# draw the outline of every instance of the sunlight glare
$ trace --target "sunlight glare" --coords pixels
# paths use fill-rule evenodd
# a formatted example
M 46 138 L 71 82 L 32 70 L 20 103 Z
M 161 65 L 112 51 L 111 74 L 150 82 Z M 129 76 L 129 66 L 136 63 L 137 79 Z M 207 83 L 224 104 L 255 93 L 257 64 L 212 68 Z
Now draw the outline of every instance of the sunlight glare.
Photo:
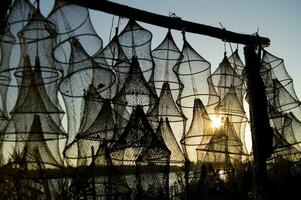
M 211 124 L 212 128 L 220 128 L 222 126 L 222 122 L 221 117 L 217 116 L 211 116 L 211 121 L 212 123 Z

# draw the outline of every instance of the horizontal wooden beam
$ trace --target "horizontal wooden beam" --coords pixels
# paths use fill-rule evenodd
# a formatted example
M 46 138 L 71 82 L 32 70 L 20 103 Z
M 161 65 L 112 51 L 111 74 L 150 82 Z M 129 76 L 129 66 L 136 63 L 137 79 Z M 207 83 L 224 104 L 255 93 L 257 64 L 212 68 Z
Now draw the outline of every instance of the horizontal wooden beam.
M 97 10 L 111 14 L 128 18 L 154 25 L 171 29 L 193 33 L 198 34 L 204 35 L 216 38 L 228 42 L 241 44 L 246 45 L 256 45 L 269 46 L 270 42 L 270 38 L 261 37 L 254 35 L 244 34 L 232 32 L 225 29 L 218 28 L 193 22 L 183 20 L 177 17 L 170 17 L 157 14 L 145 11 L 131 7 L 108 1 L 104 0 L 66 0 L 67 2 L 78 5 L 83 6 L 87 8 Z

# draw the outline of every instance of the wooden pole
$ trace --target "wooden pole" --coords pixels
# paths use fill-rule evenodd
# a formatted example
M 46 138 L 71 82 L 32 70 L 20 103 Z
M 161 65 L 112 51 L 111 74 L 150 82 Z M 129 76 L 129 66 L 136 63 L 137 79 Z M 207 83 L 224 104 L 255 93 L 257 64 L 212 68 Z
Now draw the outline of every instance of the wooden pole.
M 128 18 L 143 22 L 154 25 L 171 29 L 204 35 L 220 39 L 227 42 L 236 43 L 247 45 L 258 44 L 259 42 L 264 46 L 269 46 L 270 42 L 269 38 L 259 37 L 254 35 L 242 34 L 229 31 L 225 29 L 218 28 L 210 26 L 183 20 L 178 17 L 170 17 L 157 14 L 145 11 L 127 6 L 112 2 L 104 0 L 66 0 L 67 2 L 81 6 L 91 9 L 97 10 L 111 14 Z
M 252 146 L 254 162 L 254 178 L 256 185 L 256 193 L 260 195 L 266 196 L 268 192 L 267 184 L 268 178 L 266 161 L 268 157 L 270 157 L 272 150 L 272 144 L 273 130 L 270 126 L 267 107 L 267 98 L 265 94 L 265 87 L 262 79 L 260 75 L 260 66 L 261 50 L 259 45 L 258 55 L 256 52 L 256 46 L 245 46 L 244 49 L 246 65 L 244 72 L 244 76 L 246 77 L 247 85 L 247 100 L 249 104 L 251 128 L 252 142 Z
M 95 155 L 94 148 L 95 147 L 91 146 L 92 160 L 91 167 L 92 165 L 92 171 L 91 169 L 92 173 L 92 178 L 91 176 L 92 180 L 92 190 L 93 200 L 96 200 L 96 195 L 95 180 L 95 157 L 96 159 Z

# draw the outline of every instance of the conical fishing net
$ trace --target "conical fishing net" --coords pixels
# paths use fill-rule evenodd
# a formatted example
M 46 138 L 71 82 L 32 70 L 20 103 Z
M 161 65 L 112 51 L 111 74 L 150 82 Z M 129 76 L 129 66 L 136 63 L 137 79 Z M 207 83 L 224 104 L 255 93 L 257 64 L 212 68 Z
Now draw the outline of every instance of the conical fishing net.
M 178 48 L 171 34 L 171 31 L 169 30 L 166 35 L 163 41 L 153 50 L 152 49 L 152 54 L 155 65 L 154 70 L 154 78 L 153 82 L 156 89 L 157 94 L 160 95 L 164 83 L 166 82 L 169 84 L 172 94 L 173 99 L 175 100 L 178 98 L 179 92 L 182 86 L 181 83 L 173 70 L 173 68 L 177 63 L 179 60 L 181 56 L 181 52 Z
M 224 119 L 222 127 L 215 129 L 213 134 L 209 141 L 206 145 L 199 146 L 197 151 L 200 155 L 197 156 L 202 159 L 203 163 L 209 163 L 219 168 L 224 169 L 231 169 L 233 164 L 238 161 L 240 163 L 242 155 L 245 155 L 243 151 L 243 144 L 238 137 L 233 126 L 230 122 L 228 118 Z
M 214 105 L 219 102 L 219 98 L 212 87 L 208 84 L 207 80 L 209 77 L 211 72 L 210 70 L 211 64 L 199 55 L 190 45 L 186 40 L 184 35 L 184 42 L 183 47 L 181 52 L 183 56 L 174 68 L 175 73 L 176 73 L 184 87 L 180 92 L 180 95 L 176 102 L 179 107 L 184 114 L 187 118 L 187 125 L 190 126 L 193 120 L 193 111 L 194 103 L 195 99 L 200 99 L 205 106 L 209 107 Z M 183 136 L 182 144 L 185 146 L 186 131 L 188 127 L 184 127 Z M 195 151 L 191 155 L 187 155 L 195 161 L 196 161 Z
M 145 192 L 150 187 L 155 187 L 156 190 L 161 189 L 166 187 L 166 179 L 168 176 L 168 171 L 159 171 L 153 174 L 150 172 L 156 168 L 162 169 L 166 169 L 169 165 L 170 152 L 165 144 L 160 131 L 158 130 L 154 132 L 147 120 L 147 119 L 141 106 L 137 106 L 132 113 L 129 121 L 123 133 L 110 149 L 112 160 L 116 165 L 131 166 L 135 166 L 135 176 L 131 176 L 127 177 L 127 180 L 137 192 L 141 190 Z M 141 194 L 141 191 L 136 193 Z
M 148 106 L 152 103 L 151 100 L 153 98 L 157 99 L 157 97 L 146 81 L 141 70 L 137 57 L 133 56 L 131 62 L 131 64 L 129 74 L 125 81 L 126 83 L 120 91 L 114 98 L 114 103 L 130 107 L 134 107 L 138 105 L 144 106 Z
M 167 147 L 170 151 L 171 152 L 170 159 L 170 165 L 177 164 L 183 164 L 185 159 L 183 152 L 177 141 L 175 136 L 173 132 L 169 121 L 168 118 L 162 119 L 164 118 L 161 118 L 158 129 L 160 130 L 165 143 Z
M 145 80 L 149 81 L 153 68 L 153 62 L 151 54 L 151 44 L 152 36 L 151 32 L 150 32 L 142 27 L 135 21 L 131 19 L 129 19 L 128 23 L 124 29 L 118 36 L 119 43 L 127 58 L 130 59 L 134 56 L 138 58 L 137 59 Z
M 214 113 L 209 113 L 209 117 L 218 118 L 221 120 L 227 118 L 233 126 L 235 130 L 236 135 L 240 140 L 243 145 L 244 152 L 247 153 L 245 142 L 245 127 L 248 120 L 243 106 L 244 81 L 242 76 L 238 74 L 233 66 L 229 61 L 226 55 L 222 61 L 219 66 L 215 71 L 210 77 L 208 81 L 216 90 L 221 99 L 219 103 L 214 107 Z
M 183 48 L 179 50 L 170 30 L 158 46 L 152 49 L 152 33 L 144 28 L 133 19 L 128 20 L 126 25 L 120 16 L 117 25 L 113 16 L 109 40 L 105 45 L 93 26 L 88 8 L 79 6 L 64 0 L 55 0 L 53 8 L 45 18 L 45 8 L 40 11 L 40 1 L 16 0 L 11 3 L 5 17 L 0 36 L 0 169 L 0 191 L 5 199 L 173 199 L 206 198 L 210 192 L 216 197 L 239 186 L 239 190 L 249 193 L 247 186 L 237 184 L 244 179 L 249 180 L 247 143 L 251 139 L 246 139 L 248 118 L 244 106 L 246 100 L 253 104 L 257 97 L 251 98 L 251 89 L 246 87 L 254 72 L 245 66 L 240 57 L 237 48 L 228 58 L 226 52 L 222 61 L 215 71 L 211 74 L 211 64 L 200 55 L 187 41 L 183 33 Z M 267 134 L 263 132 L 254 132 L 259 122 L 253 119 L 253 108 L 251 103 L 250 114 L 253 140 L 263 146 L 273 142 L 273 151 L 268 159 L 268 172 L 274 173 L 273 169 L 280 164 L 294 166 L 290 170 L 296 173 L 300 164 L 301 153 L 301 111 L 300 102 L 293 88 L 293 82 L 286 70 L 283 59 L 259 48 L 257 54 L 262 55 L 259 67 L 267 99 L 267 107 L 270 125 L 273 129 L 273 141 L 265 137 L 258 142 L 255 134 Z M 111 39 L 112 30 L 116 24 L 115 34 Z M 255 144 L 253 148 L 255 154 L 258 149 Z M 119 32 L 121 25 L 124 29 Z M 227 194 L 221 197 L 228 198 Z
M 263 51 L 261 70 L 261 75 L 265 85 L 266 94 L 269 104 L 269 116 L 271 124 L 274 129 L 273 144 L 273 153 L 269 160 L 275 162 L 282 160 L 286 160 L 294 162 L 298 161 L 300 158 L 300 146 L 301 136 L 297 133 L 301 123 L 299 118 L 300 114 L 300 102 L 294 91 L 293 82 L 292 78 L 290 77 L 285 68 L 283 59 L 277 57 L 266 51 Z
M 56 0 L 54 7 L 50 14 L 49 13 L 48 19 L 56 25 L 58 34 L 57 41 L 57 46 L 53 50 L 53 55 L 55 60 L 62 65 L 63 70 L 65 75 L 66 71 L 70 62 L 69 58 L 71 53 L 72 48 L 69 42 L 70 38 L 76 38 L 81 44 L 88 55 L 92 56 L 100 50 L 102 49 L 102 45 L 103 43 L 101 39 L 97 34 L 94 29 L 91 22 L 88 9 L 83 7 L 68 3 L 62 0 Z M 81 58 L 86 59 L 88 58 Z M 85 61 L 81 60 L 79 61 Z

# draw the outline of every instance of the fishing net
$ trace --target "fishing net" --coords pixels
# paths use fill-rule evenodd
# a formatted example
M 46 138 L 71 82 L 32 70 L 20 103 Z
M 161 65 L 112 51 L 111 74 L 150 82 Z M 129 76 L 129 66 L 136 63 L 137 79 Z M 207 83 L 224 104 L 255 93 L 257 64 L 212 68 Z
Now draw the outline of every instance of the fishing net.
M 21 153 L 21 155 L 23 158 L 24 164 L 26 165 L 26 169 L 30 170 L 42 168 L 40 167 L 43 166 L 43 169 L 48 168 L 58 167 L 62 167 L 63 165 L 60 155 L 61 154 L 54 155 L 51 151 L 49 146 L 47 145 L 45 135 L 51 133 L 45 131 L 46 128 L 50 128 L 51 127 L 43 127 L 41 120 L 39 116 L 40 115 L 35 115 L 26 140 L 25 145 Z M 62 132 L 57 126 L 57 130 L 56 135 L 60 130 L 61 134 Z M 54 131 L 54 127 L 52 127 Z M 51 132 L 54 133 L 55 135 L 55 132 Z M 51 124 L 46 124 L 49 125 Z
M 62 0 L 56 0 L 54 7 L 50 14 L 49 13 L 48 19 L 56 25 L 58 34 L 57 39 L 57 46 L 53 50 L 53 56 L 56 62 L 60 63 L 62 67 L 65 75 L 69 67 L 71 53 L 72 47 L 70 43 L 70 38 L 76 38 L 82 46 L 89 56 L 92 56 L 100 50 L 102 49 L 102 45 L 103 43 L 101 39 L 97 34 L 92 25 L 90 18 L 88 9 L 83 7 L 68 3 Z M 77 62 L 83 61 L 90 58 L 83 57 L 81 60 L 77 60 Z
M 83 98 L 89 89 L 89 86 L 92 84 L 96 91 L 106 99 L 110 94 L 106 93 L 115 82 L 115 75 L 111 69 L 102 67 L 91 58 L 87 53 L 77 38 L 70 38 L 71 47 L 72 47 L 67 74 L 59 83 L 59 90 L 63 96 L 65 104 L 67 114 L 68 124 L 68 131 L 70 136 L 68 139 L 67 144 L 70 144 L 74 139 L 76 133 L 79 129 L 80 121 L 80 114 L 83 106 Z
M 30 1 L 26 0 L 15 0 L 13 4 L 9 13 L 9 15 L 7 19 L 8 26 L 12 34 L 16 37 L 18 32 L 25 27 L 25 26 L 29 21 L 31 18 L 33 14 L 36 9 L 31 3 Z M 10 40 L 3 40 L 6 42 L 10 43 Z
M 16 41 L 16 39 L 12 34 L 8 28 L 2 36 L 1 35 L 0 46 L 1 51 L 0 70 L 0 87 L 1 103 L 1 107 L 4 113 L 7 113 L 7 97 L 8 85 L 10 84 L 11 76 L 10 72 L 9 72 L 12 49 Z
M 243 75 L 243 71 L 245 68 L 245 66 L 240 57 L 238 51 L 238 49 L 236 49 L 228 58 L 228 60 L 230 63 L 232 67 L 237 73 L 237 74 L 241 76 Z
M 266 90 L 266 94 L 269 102 L 273 105 L 275 109 L 285 112 L 291 110 L 300 105 L 300 102 L 294 91 L 293 83 L 292 79 L 287 72 L 285 68 L 283 59 L 277 57 L 273 55 L 266 51 L 263 51 L 262 63 L 261 70 L 261 74 Z
M 274 162 L 281 159 L 290 161 L 294 162 L 300 160 L 300 135 L 297 130 L 301 127 L 301 122 L 297 119 L 293 113 L 283 113 L 275 111 L 275 109 L 270 108 L 269 112 L 269 116 L 271 120 L 271 124 L 274 129 L 273 144 L 273 153 L 269 160 Z
M 186 118 L 182 112 L 178 107 L 175 102 L 178 98 L 181 90 L 183 86 L 173 69 L 179 60 L 181 56 L 181 52 L 176 45 L 171 34 L 170 29 L 166 35 L 163 41 L 152 51 L 152 55 L 154 60 L 155 66 L 152 79 L 150 81 L 151 86 L 159 96 L 158 102 L 151 107 L 147 113 L 148 119 L 151 123 L 155 129 L 158 125 L 160 118 L 168 118 L 171 126 L 172 130 L 176 137 L 176 140 L 179 144 L 183 133 L 183 129 L 185 125 Z
M 70 41 L 72 49 L 71 48 L 71 53 L 69 62 L 69 66 L 67 74 L 61 81 L 59 85 L 59 89 L 61 93 L 65 96 L 72 97 L 83 97 L 88 88 L 91 83 L 95 84 L 94 86 L 96 87 L 99 93 L 108 89 L 115 81 L 115 76 L 111 70 L 107 68 L 102 67 L 95 62 L 86 52 L 77 38 L 71 38 Z
M 160 118 L 167 118 L 171 124 L 170 124 L 177 143 L 179 143 L 183 133 L 182 131 L 185 125 L 186 119 L 184 115 L 180 110 L 176 104 L 172 96 L 172 93 L 169 84 L 169 82 L 165 82 L 162 87 L 161 93 L 157 103 L 153 105 L 153 107 L 147 112 L 148 119 L 152 126 L 155 128 L 158 126 Z
M 112 79 L 115 78 L 116 80 L 112 80 L 113 85 L 107 90 L 103 92 L 102 97 L 108 99 L 112 99 L 115 97 L 116 93 L 120 92 L 120 91 L 124 85 L 126 79 L 128 75 L 130 67 L 130 62 L 127 58 L 122 49 L 120 46 L 117 36 L 114 36 L 107 46 L 105 46 L 103 50 L 93 56 L 94 61 L 98 63 L 101 66 L 112 70 L 116 76 L 112 77 Z M 93 81 L 97 81 L 96 77 Z
M 210 106 L 215 104 L 219 102 L 219 97 L 211 91 L 209 86 L 207 80 L 210 75 L 210 67 L 211 69 L 210 63 L 200 56 L 190 45 L 185 39 L 182 50 L 183 56 L 181 60 L 174 68 L 174 70 L 178 77 L 181 82 L 184 86 L 183 90 L 181 92 L 180 98 L 177 99 L 177 103 L 181 109 L 187 110 L 188 109 L 192 110 L 193 106 L 194 99 L 198 98 L 202 100 L 206 106 Z M 189 114 L 187 115 L 184 110 L 185 116 L 190 116 Z M 211 102 L 209 101 L 211 97 Z
M 225 56 L 223 60 L 215 71 L 208 80 L 209 84 L 213 85 L 221 99 L 219 103 L 214 107 L 214 113 L 209 113 L 209 117 L 216 117 L 222 120 L 228 119 L 233 126 L 235 133 L 242 143 L 243 144 L 244 152 L 247 153 L 245 142 L 245 127 L 248 120 L 243 106 L 244 81 L 241 75 L 238 74 L 232 66 L 225 54 Z
M 111 146 L 110 151 L 113 164 L 126 167 L 134 167 L 136 174 L 126 177 L 127 181 L 133 188 L 136 191 L 137 195 L 141 194 L 141 190 L 145 192 L 150 187 L 155 187 L 156 190 L 161 190 L 167 186 L 168 186 L 168 170 L 161 171 L 161 170 L 152 171 L 157 168 L 168 169 L 169 164 L 170 152 L 166 146 L 162 137 L 161 133 L 158 129 L 155 133 L 147 120 L 147 119 L 141 106 L 137 106 L 132 113 L 129 121 L 123 133 L 115 143 Z
M 152 54 L 155 65 L 154 70 L 154 79 L 153 81 L 158 95 L 160 94 L 162 89 L 163 89 L 163 85 L 166 81 L 169 84 L 173 99 L 175 100 L 178 98 L 179 92 L 182 86 L 181 83 L 173 70 L 173 68 L 177 63 L 179 60 L 181 56 L 181 51 L 180 51 L 175 43 L 171 33 L 169 29 L 163 41 L 153 50 L 152 49 Z
M 242 156 L 245 155 L 243 148 L 243 144 L 240 139 L 237 135 L 233 126 L 230 122 L 228 118 L 226 118 L 223 123 L 223 127 L 215 129 L 213 134 L 207 144 L 203 144 L 198 147 L 198 157 L 203 158 L 202 163 L 209 163 L 213 166 L 218 169 L 232 169 L 234 163 L 241 162 Z
M 270 163 L 276 162 L 280 160 L 287 160 L 293 162 L 300 160 L 300 144 L 301 138 L 297 131 L 301 123 L 299 119 L 300 113 L 300 102 L 294 91 L 293 82 L 292 78 L 290 77 L 285 68 L 283 59 L 279 58 L 264 50 L 263 53 L 261 65 L 261 76 L 264 82 L 267 97 L 269 105 L 269 116 L 271 125 L 274 129 L 273 142 L 273 154 L 269 159 Z
M 135 21 L 131 19 L 129 19 L 128 23 L 123 30 L 118 36 L 119 43 L 127 58 L 130 59 L 134 56 L 138 58 L 137 59 L 145 80 L 149 81 L 153 68 L 153 62 L 151 54 L 151 44 L 152 36 L 151 32 L 147 30 L 142 27 Z
M 243 79 L 243 71 L 245 68 L 245 66 L 242 61 L 238 53 L 238 49 L 236 49 L 232 54 L 229 58 L 228 56 L 228 61 L 229 61 L 232 67 L 241 78 Z M 242 103 L 243 99 L 243 98 L 246 92 L 246 85 L 245 81 L 244 81 L 242 86 L 236 88 L 236 92 L 238 97 L 241 101 Z
M 148 84 L 144 77 L 139 64 L 138 59 L 137 57 L 133 56 L 131 62 L 129 73 L 129 74 L 126 79 L 124 85 L 120 91 L 114 98 L 114 103 L 117 104 L 129 107 L 136 107 L 137 105 L 144 106 L 148 106 L 152 103 L 151 99 L 157 99 L 156 95 Z
M 188 130 L 183 139 L 185 141 L 180 141 L 185 145 L 185 149 L 191 161 L 197 161 L 201 159 L 197 157 L 197 153 L 196 151 L 198 146 L 208 142 L 210 138 L 212 135 L 212 127 L 211 122 L 208 117 L 207 119 L 208 114 L 201 100 L 197 98 L 194 101 L 194 105 L 192 119 L 190 126 Z
M 170 159 L 170 165 L 181 164 L 183 164 L 185 160 L 185 158 L 182 150 L 177 141 L 175 136 L 173 132 L 168 118 L 162 119 L 164 118 L 161 118 L 158 128 L 161 132 L 163 138 L 166 145 L 170 151 L 171 152 Z
M 189 127 L 193 120 L 193 111 L 194 103 L 195 99 L 200 99 L 207 108 L 208 108 L 218 103 L 219 97 L 216 93 L 214 89 L 208 84 L 207 80 L 210 76 L 210 63 L 200 56 L 190 45 L 186 40 L 184 35 L 184 42 L 182 52 L 183 57 L 177 64 L 174 68 L 175 73 L 176 73 L 184 87 L 180 92 L 180 95 L 176 102 L 179 107 L 184 114 L 187 118 L 187 124 Z M 186 126 L 184 129 L 182 143 L 185 147 L 187 145 L 183 142 L 186 142 Z M 191 155 L 187 155 L 194 161 L 196 161 L 195 151 Z M 197 146 L 193 147 L 196 148 Z
M 81 121 L 81 125 L 79 131 L 75 137 L 74 141 L 70 145 L 66 147 L 65 152 L 65 156 L 68 158 L 77 159 L 77 165 L 80 166 L 86 165 L 91 163 L 93 156 L 91 150 L 92 146 L 96 151 L 95 157 L 99 156 L 98 153 L 103 153 L 102 150 L 107 144 L 112 144 L 118 137 L 118 133 L 120 133 L 123 129 L 122 125 L 126 126 L 126 120 L 121 124 L 116 124 L 116 117 L 117 113 L 113 109 L 109 100 L 105 100 L 102 104 L 101 102 L 101 98 L 96 99 L 91 90 L 89 95 L 86 96 L 83 116 Z

